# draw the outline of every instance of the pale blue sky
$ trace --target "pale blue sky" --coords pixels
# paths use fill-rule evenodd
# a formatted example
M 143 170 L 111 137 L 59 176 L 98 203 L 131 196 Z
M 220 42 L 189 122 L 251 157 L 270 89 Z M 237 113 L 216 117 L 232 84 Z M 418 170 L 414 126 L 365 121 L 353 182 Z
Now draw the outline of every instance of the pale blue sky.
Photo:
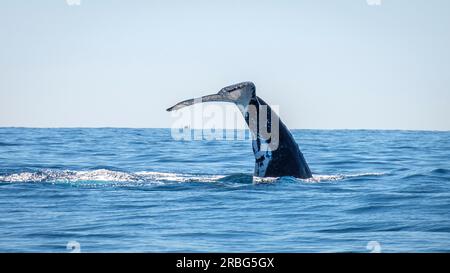
M 242 81 L 255 81 L 258 95 L 270 103 L 279 105 L 281 118 L 290 128 L 361 128 L 450 130 L 450 1 L 384 0 L 380 6 L 368 6 L 366 0 L 254 1 L 168 1 L 82 0 L 80 6 L 68 6 L 65 0 L 11 0 L 0 2 L 0 126 L 65 127 L 171 127 L 171 116 L 164 110 L 180 100 L 216 92 L 223 86 Z

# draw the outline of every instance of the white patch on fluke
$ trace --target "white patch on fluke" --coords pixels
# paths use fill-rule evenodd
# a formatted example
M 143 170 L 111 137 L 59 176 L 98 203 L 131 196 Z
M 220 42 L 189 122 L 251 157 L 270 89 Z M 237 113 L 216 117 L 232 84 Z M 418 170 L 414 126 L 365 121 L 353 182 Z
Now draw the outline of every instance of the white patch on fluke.
M 255 160 L 256 158 L 255 165 L 255 169 L 259 172 L 256 174 L 260 177 L 264 177 L 271 160 L 272 160 L 272 155 L 271 151 L 268 150 L 264 151 L 259 150 L 259 151 L 255 153 Z M 260 160 L 263 156 L 263 160 L 261 162 Z

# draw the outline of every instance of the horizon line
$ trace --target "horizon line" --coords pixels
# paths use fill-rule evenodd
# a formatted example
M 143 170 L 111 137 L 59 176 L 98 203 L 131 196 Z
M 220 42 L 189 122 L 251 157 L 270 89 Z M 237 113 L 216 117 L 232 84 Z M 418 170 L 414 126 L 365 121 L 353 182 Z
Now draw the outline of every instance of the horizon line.
M 170 130 L 175 128 L 167 127 L 133 127 L 111 126 L 56 126 L 52 127 L 42 126 L 0 126 L 0 129 L 166 129 Z M 410 131 L 433 132 L 450 132 L 450 129 L 419 129 L 383 128 L 291 128 L 288 130 L 305 130 L 328 131 Z M 215 128 L 217 130 L 250 130 L 247 128 Z M 186 128 L 192 130 L 210 130 L 214 128 Z M 184 129 L 180 127 L 179 129 Z

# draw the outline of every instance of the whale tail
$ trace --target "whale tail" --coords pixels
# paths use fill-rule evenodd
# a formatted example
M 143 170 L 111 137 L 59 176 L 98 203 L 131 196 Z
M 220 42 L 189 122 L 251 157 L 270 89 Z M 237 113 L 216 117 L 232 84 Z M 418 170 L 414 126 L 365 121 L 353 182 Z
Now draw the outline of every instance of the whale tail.
M 234 103 L 240 105 L 245 105 L 249 103 L 251 97 L 255 95 L 255 85 L 251 82 L 244 82 L 232 85 L 231 85 L 221 89 L 217 94 L 212 94 L 197 98 L 185 100 L 180 102 L 173 106 L 166 109 L 168 112 L 181 109 L 185 107 L 193 105 L 198 103 L 213 102 L 227 102 Z
M 292 176 L 300 178 L 308 178 L 312 177 L 309 167 L 292 135 L 276 114 L 265 101 L 256 96 L 256 90 L 255 85 L 251 82 L 244 82 L 222 88 L 217 94 L 207 95 L 199 98 L 186 100 L 181 102 L 167 109 L 167 111 L 172 111 L 181 109 L 198 103 L 211 102 L 230 102 L 236 104 L 241 112 L 252 134 L 253 138 L 252 144 L 255 157 L 255 175 L 262 177 L 269 177 Z M 265 133 L 264 129 L 268 130 Z

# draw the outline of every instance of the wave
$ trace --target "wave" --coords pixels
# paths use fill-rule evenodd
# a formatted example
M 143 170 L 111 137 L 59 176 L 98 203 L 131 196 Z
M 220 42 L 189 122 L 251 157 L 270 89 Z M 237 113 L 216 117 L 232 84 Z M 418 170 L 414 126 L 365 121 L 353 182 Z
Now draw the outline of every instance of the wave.
M 357 178 L 370 177 L 374 177 L 386 175 L 386 173 L 370 172 L 366 172 L 368 173 L 351 174 L 347 174 L 327 175 L 313 175 L 313 177 L 305 180 L 307 182 L 317 182 L 332 181 L 336 181 L 348 179 Z
M 58 170 L 45 170 L 34 172 L 23 172 L 4 175 L 0 175 L 0 182 L 81 182 L 85 181 L 102 182 L 184 182 L 222 182 L 245 183 L 272 183 L 284 179 L 284 177 L 266 177 L 268 178 L 257 177 L 247 174 L 216 175 L 208 174 L 193 174 L 177 173 L 151 172 L 145 171 L 132 173 L 102 169 L 86 171 Z M 309 179 L 301 179 L 291 178 L 297 181 L 312 183 L 331 181 L 337 181 L 351 178 L 384 175 L 384 173 L 360 173 L 362 174 L 332 175 L 315 175 Z

